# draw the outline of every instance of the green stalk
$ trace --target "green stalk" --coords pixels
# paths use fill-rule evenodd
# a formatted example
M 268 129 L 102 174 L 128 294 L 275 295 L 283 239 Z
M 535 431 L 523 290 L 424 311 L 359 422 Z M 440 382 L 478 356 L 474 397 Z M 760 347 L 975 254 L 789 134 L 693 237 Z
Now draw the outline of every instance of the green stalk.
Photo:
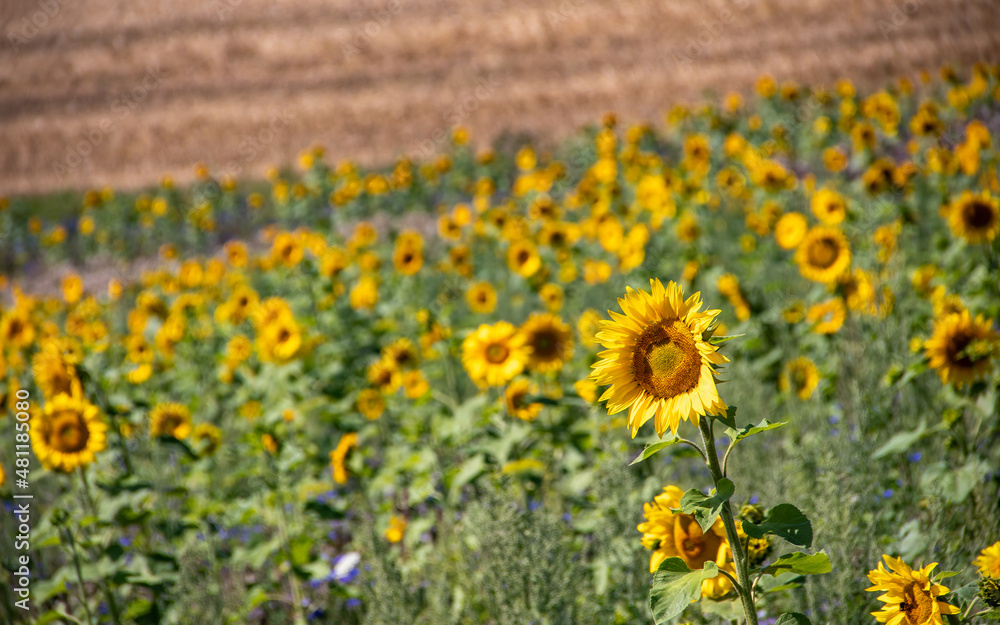
M 751 591 L 751 584 L 749 579 L 748 560 L 738 533 L 729 500 L 723 506 L 720 515 L 723 521 L 734 560 L 737 580 L 739 584 L 737 588 L 743 607 L 747 625 L 758 625 L 757 614 Z M 718 455 L 715 448 L 714 436 L 708 416 L 704 416 L 699 419 L 699 427 L 704 447 L 705 456 L 715 485 L 724 477 L 719 462 Z

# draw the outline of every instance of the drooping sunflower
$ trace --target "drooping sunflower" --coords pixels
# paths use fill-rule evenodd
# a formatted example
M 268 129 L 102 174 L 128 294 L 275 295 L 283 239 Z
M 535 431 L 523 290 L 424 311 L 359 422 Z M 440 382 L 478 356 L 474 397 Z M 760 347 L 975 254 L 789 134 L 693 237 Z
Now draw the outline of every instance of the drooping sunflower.
M 571 327 L 563 322 L 556 315 L 545 313 L 534 313 L 521 327 L 520 332 L 524 335 L 526 343 L 531 349 L 528 366 L 540 372 L 555 371 L 560 369 L 565 361 L 572 356 L 573 343 Z
M 814 363 L 806 357 L 799 357 L 785 364 L 778 383 L 780 391 L 793 393 L 804 401 L 810 397 L 818 385 L 819 381 L 819 373 Z
M 495 309 L 497 301 L 497 295 L 493 286 L 487 282 L 479 282 L 470 286 L 466 292 L 466 300 L 471 310 L 476 313 L 489 314 Z
M 46 402 L 44 409 L 32 415 L 30 434 L 34 453 L 46 468 L 56 471 L 69 472 L 94 462 L 96 454 L 106 449 L 106 426 L 97 408 L 83 397 L 80 387 L 77 382 L 71 394 L 60 394 Z
M 821 226 L 816 226 L 808 231 L 798 247 L 795 256 L 795 260 L 799 266 L 801 274 L 808 279 L 826 284 L 831 284 L 848 271 L 851 261 L 851 253 L 848 240 L 839 229 Z
M 652 279 L 650 293 L 629 288 L 625 297 L 618 300 L 624 314 L 608 311 L 613 320 L 605 320 L 597 337 L 606 350 L 598 354 L 601 360 L 594 364 L 591 378 L 601 385 L 611 384 L 599 400 L 606 401 L 609 415 L 629 408 L 628 423 L 633 439 L 642 424 L 652 418 L 659 437 L 668 429 L 675 433 L 681 420 L 690 420 L 697 423 L 700 416 L 722 414 L 728 407 L 719 397 L 712 367 L 729 361 L 703 337 L 721 310 L 699 312 L 703 304 L 699 292 L 684 300 L 681 287 L 672 281 L 665 288 L 658 279 Z
M 736 576 L 731 551 L 722 519 L 718 517 L 708 532 L 703 532 L 697 520 L 691 515 L 671 511 L 680 508 L 680 500 L 684 493 L 678 486 L 668 485 L 652 502 L 643 504 L 645 521 L 636 527 L 643 535 L 641 541 L 645 548 L 653 551 L 650 561 L 650 572 L 655 573 L 663 561 L 671 557 L 680 557 L 691 570 L 703 569 L 706 562 L 713 561 L 722 569 Z M 719 598 L 733 590 L 732 582 L 725 576 L 720 574 L 716 577 L 702 582 L 702 597 Z
M 937 371 L 943 384 L 953 383 L 960 388 L 985 376 L 992 368 L 991 358 L 997 347 L 997 334 L 992 328 L 992 323 L 981 315 L 973 318 L 967 309 L 961 312 L 949 314 L 935 321 L 933 335 L 925 343 L 925 349 L 931 367 Z
M 1000 540 L 998 542 L 982 550 L 979 556 L 975 559 L 974 563 L 982 576 L 1000 579 Z
M 972 244 L 988 243 L 993 241 L 1000 232 L 1000 199 L 992 196 L 987 192 L 977 194 L 970 191 L 966 191 L 946 208 L 948 223 L 954 235 L 962 238 Z
M 462 342 L 462 361 L 465 369 L 474 382 L 482 386 L 503 386 L 523 370 L 529 359 L 530 349 L 525 342 L 525 337 L 509 322 L 501 321 L 492 325 L 482 324 Z
M 525 401 L 528 395 L 537 393 L 537 387 L 526 379 L 522 378 L 513 381 L 508 385 L 504 396 L 507 413 L 511 416 L 530 422 L 535 421 L 543 406 L 541 403 Z
M 871 613 L 880 622 L 889 625 L 942 625 L 945 621 L 942 615 L 957 614 L 958 608 L 938 599 L 950 591 L 947 587 L 932 583 L 929 576 L 938 563 L 933 563 L 921 569 L 913 570 L 901 559 L 883 555 L 883 559 L 890 569 L 888 571 L 880 561 L 877 569 L 868 572 L 868 578 L 873 585 L 865 590 L 870 591 L 884 591 L 877 599 L 885 603 L 882 610 Z
M 190 409 L 186 406 L 176 403 L 168 403 L 156 405 L 150 415 L 150 432 L 153 437 L 166 436 L 181 440 L 187 438 L 192 430 Z

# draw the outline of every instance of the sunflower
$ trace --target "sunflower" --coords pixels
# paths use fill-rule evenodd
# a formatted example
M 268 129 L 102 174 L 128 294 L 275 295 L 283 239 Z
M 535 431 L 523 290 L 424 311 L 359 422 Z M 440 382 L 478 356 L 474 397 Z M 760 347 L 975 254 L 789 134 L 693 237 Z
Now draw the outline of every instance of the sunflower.
M 214 455 L 221 444 L 222 440 L 221 431 L 215 425 L 204 423 L 195 427 L 192 434 L 192 438 L 195 443 L 201 447 L 199 455 L 203 457 Z
M 840 194 L 833 190 L 824 188 L 817 191 L 813 196 L 810 204 L 813 214 L 822 222 L 827 225 L 832 226 L 839 224 L 843 221 L 847 213 L 847 208 L 846 201 Z
M 851 254 L 848 241 L 839 229 L 821 226 L 817 226 L 809 230 L 798 247 L 795 255 L 795 259 L 803 276 L 814 281 L 828 284 L 832 283 L 848 271 L 851 261 Z
M 806 217 L 800 213 L 792 211 L 782 216 L 777 222 L 774 229 L 774 233 L 776 241 L 780 247 L 787 250 L 792 249 L 799 245 L 802 240 L 805 236 L 808 229 L 808 223 Z
M 382 360 L 387 367 L 394 371 L 398 371 L 406 368 L 410 368 L 417 365 L 418 361 L 418 354 L 416 348 L 410 339 L 402 337 L 397 339 L 382 349 Z
M 349 297 L 350 304 L 353 309 L 357 310 L 374 308 L 378 301 L 378 284 L 374 277 L 365 275 L 360 277 L 356 285 L 351 289 Z
M 82 280 L 79 275 L 72 273 L 63 278 L 61 284 L 64 301 L 71 305 L 79 302 L 84 292 L 84 286 Z
M 507 264 L 511 271 L 517 273 L 523 277 L 528 278 L 538 272 L 542 265 L 541 259 L 534 245 L 527 241 L 514 241 L 509 245 L 507 256 Z
M 368 388 L 359 392 L 355 403 L 359 412 L 369 420 L 377 420 L 385 410 L 385 401 L 378 389 Z
M 507 412 L 510 416 L 516 417 L 525 421 L 530 422 L 535 421 L 543 406 L 541 403 L 533 402 L 530 403 L 525 400 L 529 394 L 537 394 L 537 387 L 528 380 L 523 378 L 514 381 L 509 384 L 504 395 Z
M 383 360 L 379 360 L 369 366 L 366 374 L 368 381 L 382 392 L 390 392 L 398 388 L 401 383 L 400 374 L 391 366 Z
M 503 386 L 523 370 L 529 359 L 530 349 L 525 342 L 525 337 L 509 322 L 501 321 L 492 325 L 482 324 L 462 342 L 462 362 L 468 374 L 479 386 Z
M 600 330 L 600 326 L 602 319 L 600 313 L 593 309 L 586 309 L 580 316 L 577 323 L 577 329 L 582 343 L 586 345 L 598 345 L 597 334 Z
M 181 440 L 187 438 L 192 431 L 190 411 L 187 406 L 176 403 L 168 403 L 155 406 L 150 416 L 150 432 L 153 437 L 166 436 Z
M 736 576 L 730 547 L 722 520 L 718 517 L 708 532 L 703 532 L 694 516 L 672 511 L 681 507 L 680 500 L 684 493 L 678 486 L 668 485 L 652 502 L 644 504 L 644 521 L 637 528 L 643 535 L 641 541 L 645 548 L 653 551 L 650 561 L 650 572 L 655 573 L 663 561 L 671 557 L 680 557 L 691 570 L 703 569 L 706 562 L 713 561 L 722 569 Z M 725 575 L 702 581 L 702 597 L 720 598 L 732 590 L 732 583 Z
M 402 375 L 402 384 L 406 397 L 412 399 L 416 399 L 421 397 L 427 393 L 430 389 L 429 384 L 423 374 L 418 368 L 407 372 Z
M 880 622 L 889 625 L 942 625 L 946 621 L 941 616 L 958 613 L 958 608 L 938 599 L 942 595 L 949 593 L 949 588 L 931 582 L 929 575 L 938 563 L 933 563 L 921 569 L 913 570 L 900 559 L 882 555 L 885 562 L 889 567 L 887 571 L 881 561 L 877 569 L 868 572 L 868 578 L 873 585 L 866 591 L 885 591 L 877 598 L 885 603 L 882 610 L 871 613 Z
M 30 432 L 33 449 L 37 457 L 47 469 L 67 473 L 94 462 L 96 453 L 106 450 L 106 425 L 100 415 L 97 407 L 87 401 L 82 395 L 79 383 L 75 383 L 72 394 L 60 394 L 47 402 L 43 410 L 32 415 Z
M 407 523 L 406 519 L 398 516 L 393 516 L 389 522 L 389 527 L 384 534 L 388 542 L 393 543 L 398 543 L 402 541 L 408 524 Z
M 953 383 L 959 387 L 969 384 L 985 376 L 990 370 L 992 365 L 990 360 L 997 347 L 997 334 L 992 328 L 992 322 L 980 315 L 973 319 L 969 311 L 965 310 L 959 313 L 953 313 L 935 320 L 933 335 L 925 343 L 926 354 L 932 368 L 936 369 L 943 383 Z
M 974 563 L 983 577 L 1000 578 L 1000 540 L 998 542 L 982 550 L 979 556 L 975 559 Z
M 562 287 L 553 283 L 547 283 L 540 288 L 539 295 L 546 307 L 551 312 L 557 312 L 562 308 L 564 300 L 564 291 Z
M 873 276 L 867 271 L 860 269 L 855 269 L 841 278 L 839 284 L 843 296 L 849 309 L 860 313 L 872 315 L 877 314 L 876 297 L 876 289 Z
M 302 344 L 302 335 L 298 324 L 291 315 L 285 315 L 272 322 L 262 329 L 258 335 L 257 342 L 258 354 L 261 360 L 267 362 L 285 362 L 293 358 L 298 351 Z
M 346 466 L 346 458 L 349 451 L 358 445 L 358 435 L 352 432 L 343 435 L 334 450 L 330 452 L 331 470 L 334 482 L 338 484 L 346 484 L 348 476 Z
M 423 265 L 423 241 L 419 234 L 412 232 L 404 232 L 397 238 L 393 255 L 393 263 L 397 271 L 403 275 L 415 275 Z
M 476 313 L 489 314 L 495 309 L 497 301 L 497 295 L 493 286 L 487 282 L 479 282 L 470 286 L 466 292 L 466 300 L 471 310 Z
M 799 357 L 785 364 L 778 383 L 780 391 L 785 392 L 791 391 L 804 401 L 810 397 L 818 385 L 819 379 L 819 373 L 814 363 L 806 357 Z
M 611 384 L 599 400 L 606 401 L 609 415 L 629 408 L 628 423 L 633 439 L 642 424 L 654 417 L 655 430 L 660 437 L 668 428 L 675 433 L 681 420 L 698 421 L 700 416 L 722 414 L 728 407 L 719 397 L 715 382 L 713 366 L 729 362 L 703 336 L 721 310 L 698 311 L 703 307 L 699 292 L 684 301 L 681 286 L 671 281 L 665 289 L 659 279 L 652 279 L 650 293 L 629 288 L 625 297 L 618 300 L 624 314 L 608 311 L 613 320 L 602 322 L 603 329 L 596 335 L 606 350 L 598 354 L 601 358 L 593 367 L 591 378 L 601 385 Z
M 32 344 L 35 338 L 35 329 L 29 317 L 27 312 L 21 309 L 15 309 L 2 317 L 0 320 L 0 338 L 4 344 L 16 349 Z
M 976 194 L 970 191 L 966 191 L 946 208 L 948 223 L 954 235 L 962 238 L 972 244 L 988 243 L 993 241 L 1000 232 L 1000 199 L 993 197 L 987 192 Z
M 572 355 L 573 344 L 571 328 L 554 315 L 546 313 L 535 313 L 521 326 L 520 331 L 524 336 L 527 344 L 531 349 L 528 365 L 533 369 L 542 372 L 559 370 Z
M 74 355 L 64 353 L 62 340 L 54 339 L 44 341 L 41 348 L 32 358 L 32 370 L 36 383 L 46 398 L 52 398 L 60 394 L 71 394 L 74 384 L 77 380 L 76 369 L 74 365 L 78 360 Z
M 846 309 L 843 299 L 836 297 L 821 303 L 811 306 L 806 313 L 806 320 L 814 325 L 813 329 L 816 333 L 823 334 L 832 334 L 837 332 L 842 326 L 846 318 Z
M 271 252 L 271 258 L 273 262 L 278 263 L 279 262 L 290 268 L 295 266 L 302 260 L 304 253 L 304 249 L 298 237 L 291 233 L 284 232 L 277 235 L 273 242 Z

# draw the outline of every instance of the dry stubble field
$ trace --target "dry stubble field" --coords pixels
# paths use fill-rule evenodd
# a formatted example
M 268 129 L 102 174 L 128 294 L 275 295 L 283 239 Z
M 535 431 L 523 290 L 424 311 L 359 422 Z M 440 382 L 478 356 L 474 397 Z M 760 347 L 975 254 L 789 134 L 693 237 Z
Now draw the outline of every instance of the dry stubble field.
M 559 138 L 612 109 L 628 120 L 656 120 L 670 103 L 696 100 L 707 90 L 748 92 L 759 73 L 824 85 L 843 75 L 866 87 L 948 63 L 969 65 L 976 60 L 996 60 L 1000 45 L 1000 7 L 993 1 L 923 0 L 900 1 L 752 0 L 682 2 L 563 0 L 389 0 L 363 3 L 310 0 L 149 0 L 139 3 L 110 0 L 5 0 L 0 6 L 5 45 L 0 46 L 0 190 L 9 195 L 98 186 L 140 187 L 168 173 L 182 181 L 190 179 L 195 161 L 244 176 L 259 176 L 267 166 L 291 161 L 299 150 L 320 142 L 334 160 L 345 157 L 376 165 L 398 156 L 436 150 L 434 137 L 457 121 L 468 126 L 479 144 L 490 143 L 504 132 L 525 133 L 542 142 Z

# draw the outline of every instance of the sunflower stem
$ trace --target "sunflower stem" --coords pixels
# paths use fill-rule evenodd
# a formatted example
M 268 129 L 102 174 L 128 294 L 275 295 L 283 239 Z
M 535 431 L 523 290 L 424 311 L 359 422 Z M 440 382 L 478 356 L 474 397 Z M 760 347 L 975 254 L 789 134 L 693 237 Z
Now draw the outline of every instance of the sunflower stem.
M 736 571 L 737 582 L 736 589 L 740 597 L 743 607 L 747 625 L 758 625 L 756 610 L 751 592 L 751 587 L 747 565 L 747 558 L 738 533 L 730 503 L 728 499 L 722 506 L 720 515 L 723 521 L 732 553 Z M 716 488 L 720 480 L 724 477 L 715 448 L 714 436 L 709 416 L 705 416 L 699 419 L 699 429 L 701 434 L 708 466 Z

